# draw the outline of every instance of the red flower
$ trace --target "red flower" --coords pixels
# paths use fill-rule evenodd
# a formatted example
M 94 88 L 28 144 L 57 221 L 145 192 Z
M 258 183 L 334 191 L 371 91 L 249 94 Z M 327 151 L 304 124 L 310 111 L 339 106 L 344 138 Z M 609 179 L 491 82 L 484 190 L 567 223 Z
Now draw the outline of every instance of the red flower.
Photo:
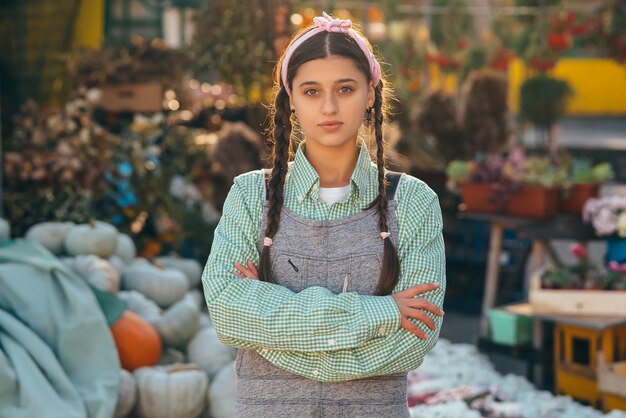
M 568 12 L 565 18 L 565 24 L 566 22 L 569 26 L 570 25 L 575 22 L 577 16 L 575 12 Z
M 571 41 L 570 37 L 563 32 L 559 33 L 551 33 L 548 38 L 548 43 L 551 48 L 556 50 L 560 50 L 567 49 L 571 45 Z
M 588 252 L 585 246 L 582 245 L 577 243 L 578 244 L 574 244 L 570 247 L 570 251 L 575 257 L 580 258 L 587 258 L 588 256 Z

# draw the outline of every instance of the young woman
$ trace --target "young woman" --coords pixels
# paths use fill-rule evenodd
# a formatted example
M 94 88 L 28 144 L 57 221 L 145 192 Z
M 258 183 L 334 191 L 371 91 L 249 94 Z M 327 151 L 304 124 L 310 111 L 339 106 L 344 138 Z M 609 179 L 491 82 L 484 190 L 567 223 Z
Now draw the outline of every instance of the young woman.
M 387 97 L 379 65 L 366 39 L 345 20 L 334 19 L 325 14 L 310 27 L 295 35 L 276 68 L 276 95 L 273 110 L 273 168 L 240 174 L 229 192 L 202 278 L 208 310 L 222 342 L 240 348 L 235 365 L 238 378 L 236 417 L 409 417 L 406 399 L 407 372 L 418 367 L 438 339 L 445 288 L 445 267 L 441 212 L 436 194 L 424 182 L 405 174 L 386 172 L 382 131 Z M 303 137 L 291 162 L 292 130 L 300 130 Z M 376 164 L 371 160 L 364 137 L 375 136 Z

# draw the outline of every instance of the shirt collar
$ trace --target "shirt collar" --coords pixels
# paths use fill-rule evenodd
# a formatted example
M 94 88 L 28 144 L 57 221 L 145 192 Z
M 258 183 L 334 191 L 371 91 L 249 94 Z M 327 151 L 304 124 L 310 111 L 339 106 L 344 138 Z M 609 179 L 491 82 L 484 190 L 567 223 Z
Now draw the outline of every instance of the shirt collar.
M 294 160 L 291 164 L 287 181 L 300 202 L 306 196 L 310 194 L 315 201 L 319 198 L 319 175 L 307 159 L 304 152 L 306 141 L 299 143 Z M 365 195 L 366 188 L 368 184 L 368 172 L 373 166 L 367 147 L 364 142 L 361 142 L 356 165 L 351 177 L 351 196 L 358 198 Z

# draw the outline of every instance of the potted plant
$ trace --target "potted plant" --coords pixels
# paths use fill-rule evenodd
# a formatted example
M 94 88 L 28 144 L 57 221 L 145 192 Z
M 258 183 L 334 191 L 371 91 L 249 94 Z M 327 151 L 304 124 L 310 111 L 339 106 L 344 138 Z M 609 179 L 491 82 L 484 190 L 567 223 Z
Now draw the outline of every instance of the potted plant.
M 546 144 L 549 151 L 552 155 L 556 154 L 557 147 L 555 134 L 553 129 L 558 119 L 565 113 L 567 100 L 572 96 L 573 90 L 567 81 L 555 78 L 545 74 L 539 74 L 526 79 L 520 88 L 520 115 L 523 120 L 530 121 L 536 128 L 540 134 L 541 141 Z
M 462 209 L 468 212 L 489 213 L 504 213 L 516 216 L 539 218 L 545 218 L 556 215 L 558 211 L 559 185 L 564 176 L 563 172 L 546 158 L 538 157 L 527 157 L 522 148 L 514 148 L 506 157 L 498 155 L 482 156 L 470 161 L 452 161 L 448 166 L 447 174 L 453 185 L 457 184 L 463 203 Z
M 461 210 L 469 212 L 482 213 L 504 213 L 506 209 L 506 200 L 503 196 L 513 194 L 516 190 L 516 185 L 504 177 L 503 170 L 505 160 L 502 156 L 496 155 L 485 156 L 483 155 L 475 160 L 468 161 L 454 160 L 448 164 L 447 175 L 451 185 L 457 185 L 462 201 Z
M 579 244 L 575 244 L 569 249 L 576 259 L 574 265 L 550 266 L 535 273 L 532 277 L 528 300 L 536 313 L 565 314 L 607 315 L 615 315 L 626 314 L 626 306 L 623 302 L 626 288 L 626 264 L 620 264 L 616 262 L 609 263 L 607 270 L 590 261 L 586 248 Z
M 614 175 L 612 167 L 609 163 L 601 163 L 594 166 L 586 159 L 570 159 L 567 170 L 569 174 L 568 178 L 562 183 L 562 191 L 560 205 L 561 211 L 566 213 L 577 214 L 581 213 L 585 203 L 589 199 L 597 197 L 601 183 L 613 179 Z

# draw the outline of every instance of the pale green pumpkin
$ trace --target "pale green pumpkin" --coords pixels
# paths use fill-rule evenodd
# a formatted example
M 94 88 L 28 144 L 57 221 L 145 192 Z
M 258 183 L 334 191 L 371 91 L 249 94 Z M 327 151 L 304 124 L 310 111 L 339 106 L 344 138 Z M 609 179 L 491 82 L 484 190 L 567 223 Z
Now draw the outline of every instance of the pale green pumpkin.
M 140 368 L 134 372 L 139 392 L 137 413 L 141 418 L 195 418 L 200 414 L 206 405 L 208 378 L 202 369 L 192 364 L 176 364 L 167 366 L 158 366 L 147 368 Z
M 99 221 L 93 221 L 86 224 L 77 225 L 70 230 L 65 239 L 65 248 L 68 254 L 73 255 L 81 255 L 92 254 L 104 258 L 108 258 L 114 253 L 117 242 L 118 231 L 113 225 Z

